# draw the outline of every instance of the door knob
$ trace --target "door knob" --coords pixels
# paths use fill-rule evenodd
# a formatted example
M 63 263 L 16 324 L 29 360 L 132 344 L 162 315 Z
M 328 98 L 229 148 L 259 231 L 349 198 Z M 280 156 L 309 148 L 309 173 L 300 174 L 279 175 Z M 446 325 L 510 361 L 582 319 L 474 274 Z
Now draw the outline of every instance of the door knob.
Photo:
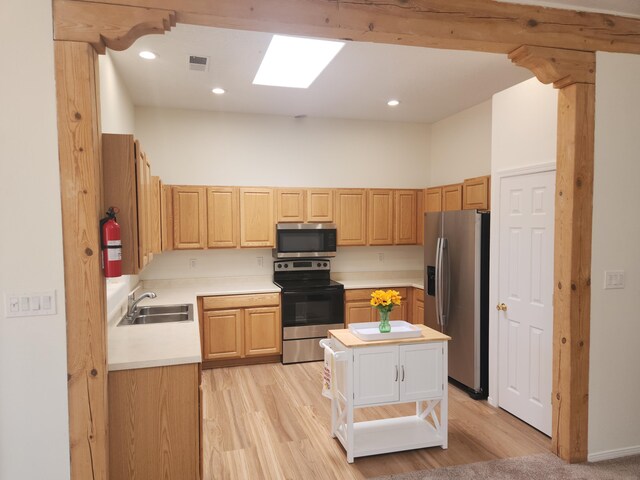
M 499 311 L 507 311 L 507 305 L 505 303 L 501 303 L 497 305 L 496 308 Z

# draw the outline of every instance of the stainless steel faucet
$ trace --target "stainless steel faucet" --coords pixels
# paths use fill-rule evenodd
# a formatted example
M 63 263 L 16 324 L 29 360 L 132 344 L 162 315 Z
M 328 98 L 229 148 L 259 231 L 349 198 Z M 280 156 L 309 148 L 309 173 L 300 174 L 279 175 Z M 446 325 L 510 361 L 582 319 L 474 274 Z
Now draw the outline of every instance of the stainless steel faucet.
M 133 292 L 128 295 L 128 305 L 127 312 L 125 317 L 128 319 L 132 319 L 135 313 L 135 310 L 139 302 L 146 298 L 152 299 L 157 297 L 156 292 L 148 292 L 142 293 L 136 300 Z

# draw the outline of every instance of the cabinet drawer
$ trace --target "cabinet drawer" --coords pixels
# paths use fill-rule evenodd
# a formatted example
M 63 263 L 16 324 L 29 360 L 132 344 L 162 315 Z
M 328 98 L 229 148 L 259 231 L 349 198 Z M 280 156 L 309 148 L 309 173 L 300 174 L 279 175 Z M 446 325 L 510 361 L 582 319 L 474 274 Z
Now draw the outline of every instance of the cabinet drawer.
M 398 291 L 404 303 L 407 299 L 407 288 L 401 287 L 402 288 L 392 287 L 384 287 L 382 288 L 358 289 L 345 290 L 345 301 L 352 301 L 371 300 L 371 293 L 375 290 L 389 290 L 389 289 Z
M 267 306 L 280 306 L 280 293 L 271 293 L 269 294 L 243 295 L 215 296 L 203 297 L 203 310 L 223 309 L 248 307 Z

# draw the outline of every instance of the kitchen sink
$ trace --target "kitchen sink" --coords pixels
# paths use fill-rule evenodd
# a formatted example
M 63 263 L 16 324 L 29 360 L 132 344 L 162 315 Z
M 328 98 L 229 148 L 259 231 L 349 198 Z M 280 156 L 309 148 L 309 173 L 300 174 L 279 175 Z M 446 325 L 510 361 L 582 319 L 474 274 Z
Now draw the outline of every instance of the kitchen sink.
M 193 304 L 179 304 L 181 305 L 149 306 L 136 308 L 132 317 L 124 316 L 117 326 L 143 325 L 152 324 L 182 322 L 193 321 Z

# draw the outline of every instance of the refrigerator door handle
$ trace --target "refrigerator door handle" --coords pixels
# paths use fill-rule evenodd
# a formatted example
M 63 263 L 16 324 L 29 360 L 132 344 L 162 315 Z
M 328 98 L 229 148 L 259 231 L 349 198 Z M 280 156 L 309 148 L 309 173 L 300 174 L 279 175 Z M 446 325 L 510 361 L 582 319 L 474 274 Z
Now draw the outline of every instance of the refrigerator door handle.
M 450 308 L 451 286 L 450 255 L 449 257 L 448 243 L 447 239 L 443 237 L 441 244 L 441 262 L 443 269 L 443 283 L 442 308 L 442 322 L 443 326 L 447 326 Z
M 435 275 L 436 281 L 436 319 L 439 326 L 443 326 L 442 319 L 442 266 L 441 262 L 442 258 L 442 238 L 438 237 L 437 241 L 436 252 L 436 277 Z

